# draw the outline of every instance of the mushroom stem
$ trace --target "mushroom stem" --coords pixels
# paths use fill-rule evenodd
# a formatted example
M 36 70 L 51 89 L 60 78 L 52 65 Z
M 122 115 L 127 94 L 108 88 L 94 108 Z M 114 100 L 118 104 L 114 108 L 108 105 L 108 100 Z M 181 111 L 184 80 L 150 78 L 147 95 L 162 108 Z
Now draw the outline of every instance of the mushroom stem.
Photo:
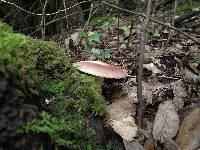
M 102 87 L 104 79 L 104 77 L 102 77 L 96 76 L 95 78 L 97 86 L 99 87 L 102 92 Z

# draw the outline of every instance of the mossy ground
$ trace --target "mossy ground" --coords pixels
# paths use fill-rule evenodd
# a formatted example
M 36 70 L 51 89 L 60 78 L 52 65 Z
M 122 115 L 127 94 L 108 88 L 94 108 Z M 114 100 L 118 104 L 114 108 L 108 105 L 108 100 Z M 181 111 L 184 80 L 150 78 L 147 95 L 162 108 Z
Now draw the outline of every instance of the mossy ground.
M 32 149 L 36 148 L 49 149 L 88 149 L 95 149 L 94 132 L 93 128 L 89 127 L 86 119 L 87 113 L 98 115 L 104 114 L 106 103 L 95 83 L 94 78 L 88 76 L 80 73 L 71 65 L 69 56 L 65 54 L 63 50 L 59 49 L 56 44 L 35 39 L 14 33 L 8 26 L 0 22 L 0 86 L 0 99 L 1 103 L 0 108 L 0 122 L 2 122 L 0 126 L 0 139 L 0 148 L 10 149 Z

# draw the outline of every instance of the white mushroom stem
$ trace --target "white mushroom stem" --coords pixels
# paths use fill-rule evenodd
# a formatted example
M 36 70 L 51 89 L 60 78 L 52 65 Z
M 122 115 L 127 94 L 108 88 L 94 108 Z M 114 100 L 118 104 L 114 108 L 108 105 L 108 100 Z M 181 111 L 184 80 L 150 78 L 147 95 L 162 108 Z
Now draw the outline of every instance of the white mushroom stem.
M 95 78 L 97 86 L 101 89 L 99 90 L 102 90 L 102 86 L 104 81 L 104 77 L 102 77 L 96 76 Z

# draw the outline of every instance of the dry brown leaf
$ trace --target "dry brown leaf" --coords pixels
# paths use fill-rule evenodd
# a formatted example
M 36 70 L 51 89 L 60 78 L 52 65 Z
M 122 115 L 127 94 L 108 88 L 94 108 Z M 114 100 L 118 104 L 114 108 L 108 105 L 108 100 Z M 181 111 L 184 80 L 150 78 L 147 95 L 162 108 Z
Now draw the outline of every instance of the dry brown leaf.
M 200 118 L 199 120 L 200 112 L 200 107 L 196 107 L 198 108 L 195 108 L 184 118 L 182 123 L 177 137 L 176 140 L 177 145 L 183 150 L 196 150 L 200 145 Z
M 153 94 L 157 91 L 162 91 L 162 89 L 170 87 L 169 86 L 169 84 L 164 84 L 158 81 L 157 78 L 153 77 L 153 78 L 148 80 L 148 82 L 143 82 L 143 96 L 148 104 L 152 104 L 153 100 Z M 127 94 L 127 99 L 131 100 L 133 103 L 137 103 L 137 88 L 136 86 L 132 86 L 132 84 L 130 83 L 128 83 L 127 86 L 125 86 L 123 90 L 125 91 L 123 92 Z M 161 99 L 163 98 L 159 97 L 160 99 L 158 100 L 163 100 Z M 129 84 L 131 85 L 128 85 Z
M 172 139 L 169 138 L 165 141 L 164 145 L 164 149 L 167 150 L 181 150 L 177 145 Z
M 199 52 L 199 49 L 197 45 L 193 45 L 195 46 L 190 46 L 189 49 L 190 52 L 194 53 L 195 52 Z
M 161 74 L 162 74 L 162 71 L 156 67 L 153 63 L 149 63 L 151 64 L 144 64 L 143 67 L 149 69 L 147 70 L 151 70 L 154 75 Z
M 190 67 L 197 73 L 200 74 L 200 73 L 199 69 L 197 69 L 199 64 L 197 63 L 199 62 L 192 62 L 194 63 L 189 63 Z
M 137 126 L 133 117 L 131 116 L 135 115 L 135 107 L 132 103 L 132 102 L 125 99 L 118 99 L 113 102 L 113 103 L 108 106 L 107 111 L 108 115 L 110 119 L 110 122 L 109 122 L 114 131 L 120 135 L 121 137 L 127 141 L 131 141 L 137 134 L 138 127 Z
M 130 115 L 135 115 L 135 109 L 136 111 L 135 105 L 132 104 L 132 102 L 125 99 L 117 99 L 119 100 L 114 100 L 114 102 L 108 106 L 107 111 L 107 112 L 109 116 L 109 118 L 116 120 L 119 120 L 124 118 L 125 117 L 132 116 Z
M 183 98 L 176 96 L 173 98 L 173 104 L 174 104 L 176 108 L 176 112 L 177 111 L 183 108 L 184 104 Z
M 184 85 L 183 80 L 179 80 L 177 81 L 172 83 L 171 85 L 173 89 L 174 95 L 176 96 L 183 97 L 187 97 L 187 93 L 185 87 L 185 83 Z
M 124 145 L 126 150 L 145 150 L 143 147 L 139 142 L 135 141 L 128 142 L 124 140 L 123 139 Z
M 173 101 L 165 101 L 164 103 L 160 104 L 158 110 L 156 114 L 154 123 L 153 128 L 153 133 L 152 133 L 155 140 L 158 141 L 158 140 L 162 143 L 166 141 L 167 138 L 172 138 L 176 135 L 179 128 L 179 117 L 175 109 L 175 105 L 171 102 Z
M 155 141 L 152 136 L 148 138 L 145 142 L 144 146 L 145 150 L 155 150 Z
M 189 81 L 193 81 L 196 77 L 197 79 L 197 75 L 193 73 L 193 72 L 186 68 L 185 68 L 181 70 L 181 75 L 182 75 L 184 80 Z
M 182 108 L 183 108 L 184 103 L 183 98 L 187 97 L 187 93 L 185 87 L 185 85 L 182 80 L 178 80 L 178 81 L 172 83 L 171 86 L 173 90 L 174 96 L 173 100 L 173 104 L 175 104 L 176 108 L 177 111 L 181 109 Z
M 175 44 L 175 47 L 179 49 L 182 49 L 184 47 L 180 44 Z
M 135 137 L 136 137 L 138 129 L 137 125 L 136 125 L 133 117 L 131 116 L 124 118 L 121 120 L 112 120 L 111 118 L 110 122 L 111 120 L 111 126 L 115 132 L 119 134 L 124 140 L 128 141 L 132 141 L 134 138 Z

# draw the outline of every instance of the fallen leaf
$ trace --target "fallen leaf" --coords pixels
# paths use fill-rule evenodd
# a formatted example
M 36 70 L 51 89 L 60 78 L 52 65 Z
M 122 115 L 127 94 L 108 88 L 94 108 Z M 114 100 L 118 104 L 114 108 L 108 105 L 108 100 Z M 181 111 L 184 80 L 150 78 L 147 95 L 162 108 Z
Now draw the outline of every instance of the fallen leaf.
M 143 147 L 139 142 L 135 141 L 128 142 L 124 140 L 123 139 L 124 145 L 126 150 L 145 150 Z
M 166 141 L 167 138 L 172 138 L 177 134 L 179 127 L 179 117 L 175 109 L 175 105 L 171 102 L 173 101 L 165 101 L 165 102 L 160 104 L 157 112 L 155 118 L 153 128 L 153 133 L 152 133 L 155 140 L 158 141 L 158 140 L 162 143 Z
M 119 134 L 124 140 L 128 141 L 132 141 L 134 138 L 135 137 L 136 137 L 138 129 L 137 125 L 136 125 L 133 117 L 131 116 L 124 118 L 121 120 L 112 120 L 111 118 L 110 122 L 111 120 L 111 126 L 115 132 Z
M 160 82 L 159 82 L 157 78 L 154 77 L 150 79 L 149 78 L 148 82 L 143 82 L 143 86 L 142 84 L 143 90 L 143 96 L 146 101 L 146 103 L 150 104 L 154 103 L 153 102 L 154 93 L 156 93 L 156 91 L 163 91 L 164 89 L 168 89 L 169 85 L 170 84 L 164 84 Z M 131 80 L 129 84 L 128 82 L 127 84 L 123 89 L 125 94 L 126 92 L 127 96 L 127 100 L 128 99 L 134 103 L 137 103 L 138 102 L 137 97 L 137 86 L 132 86 Z M 160 95 L 160 98 L 158 93 L 158 96 L 159 100 L 157 101 L 162 101 L 162 97 Z
M 151 64 L 144 64 L 143 67 L 148 69 L 148 70 L 152 71 L 152 73 L 156 75 L 157 74 L 162 74 L 162 71 L 156 67 L 153 63 L 149 63 Z
M 109 105 L 107 109 L 107 112 L 109 116 L 109 118 L 116 120 L 119 120 L 132 115 L 135 115 L 135 109 L 136 111 L 135 105 L 133 105 L 131 101 L 124 99 L 116 99 L 118 100 L 113 100 L 112 104 Z
M 155 141 L 151 135 L 145 142 L 144 146 L 145 150 L 155 150 Z
M 199 120 L 200 112 L 200 107 L 197 107 L 193 109 L 192 110 L 183 120 L 181 124 L 181 126 L 178 134 L 176 140 L 177 145 L 183 150 L 196 150 L 200 145 L 200 118 Z
M 184 47 L 180 44 L 175 44 L 175 47 L 179 49 L 182 49 Z
M 177 81 L 172 83 L 171 86 L 173 90 L 174 95 L 173 102 L 173 103 L 176 107 L 176 109 L 177 111 L 181 109 L 182 108 L 183 108 L 184 103 L 183 98 L 187 97 L 187 93 L 185 87 L 185 83 L 184 85 L 183 80 L 179 80 Z
M 183 79 L 190 82 L 191 81 L 195 81 L 195 79 L 199 76 L 193 73 L 193 72 L 186 68 L 185 68 L 181 70 L 181 74 L 183 77 Z
M 115 99 L 107 108 L 107 113 L 110 120 L 109 124 L 110 124 L 114 131 L 119 134 L 122 138 L 128 141 L 134 140 L 133 139 L 137 134 L 137 130 L 138 128 L 133 117 L 135 114 L 136 107 L 132 104 L 132 102 L 125 99 Z
M 172 83 L 171 85 L 173 89 L 174 95 L 180 97 L 187 97 L 187 93 L 185 87 L 185 83 L 184 85 L 183 80 L 179 80 L 177 81 Z
M 100 42 L 100 38 L 101 34 L 100 32 L 96 32 L 92 34 L 90 32 L 88 39 L 90 41 Z
M 164 149 L 167 150 L 181 150 L 177 145 L 172 139 L 168 138 L 164 143 Z

